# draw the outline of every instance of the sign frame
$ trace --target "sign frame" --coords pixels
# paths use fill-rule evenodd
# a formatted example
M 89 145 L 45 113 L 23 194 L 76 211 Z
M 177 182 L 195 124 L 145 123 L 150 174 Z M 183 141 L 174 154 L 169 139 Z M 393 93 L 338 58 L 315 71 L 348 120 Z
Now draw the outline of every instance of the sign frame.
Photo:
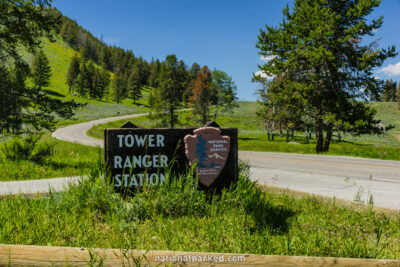
M 194 135 L 193 131 L 199 128 L 177 128 L 173 129 L 163 128 L 148 128 L 138 127 L 131 123 L 121 128 L 108 128 L 104 130 L 104 152 L 106 167 L 110 174 L 111 183 L 115 185 L 120 184 L 115 175 L 131 172 L 129 177 L 125 178 L 119 187 L 113 187 L 116 191 L 121 192 L 134 191 L 146 182 L 141 183 L 136 178 L 138 186 L 135 186 L 136 183 L 132 182 L 132 174 L 138 174 L 143 173 L 142 180 L 146 180 L 151 185 L 156 178 L 154 174 L 151 179 L 149 177 L 154 173 L 158 172 L 158 181 L 163 180 L 159 169 L 164 168 L 165 163 L 160 163 L 161 159 L 164 154 L 168 157 L 168 165 L 170 165 L 173 175 L 185 174 L 190 168 L 188 159 L 186 153 L 184 139 L 187 135 Z M 216 180 L 208 187 L 204 186 L 199 182 L 199 189 L 221 190 L 225 187 L 229 187 L 232 183 L 236 183 L 238 179 L 238 128 L 220 128 L 222 136 L 229 136 L 231 140 L 227 161 L 220 174 Z M 119 156 L 123 158 L 132 157 L 132 163 L 134 154 L 137 158 L 148 155 L 147 160 L 153 158 L 153 164 L 160 166 L 156 171 L 154 167 L 147 168 L 142 166 L 137 168 L 137 171 L 133 171 L 134 168 L 122 168 L 127 165 L 120 162 Z M 131 139 L 138 138 L 137 142 L 144 138 L 146 140 L 144 145 L 140 148 L 134 146 L 135 141 Z M 132 187 L 125 185 L 133 183 Z M 124 147 L 127 145 L 132 145 L 132 147 Z M 171 165 L 171 159 L 175 162 Z M 131 179 L 128 183 L 126 179 Z M 141 164 L 137 163 L 135 167 Z M 123 142 L 128 138 L 126 143 Z M 163 138 L 158 135 L 163 135 Z

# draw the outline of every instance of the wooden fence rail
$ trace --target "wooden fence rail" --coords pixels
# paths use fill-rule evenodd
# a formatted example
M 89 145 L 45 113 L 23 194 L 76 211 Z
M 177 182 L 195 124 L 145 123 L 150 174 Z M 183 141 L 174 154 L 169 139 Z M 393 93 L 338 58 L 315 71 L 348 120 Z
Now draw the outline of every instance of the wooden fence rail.
M 400 261 L 392 260 L 359 259 L 351 258 L 315 257 L 289 256 L 258 255 L 248 254 L 213 253 L 201 252 L 161 251 L 126 250 L 116 249 L 96 249 L 61 247 L 31 246 L 18 245 L 0 245 L 0 266 L 98 266 L 103 264 L 107 266 L 168 266 L 172 265 L 189 266 L 219 265 L 230 266 L 255 266 L 259 265 L 266 266 L 356 266 L 364 267 L 373 266 L 393 266 L 400 267 Z

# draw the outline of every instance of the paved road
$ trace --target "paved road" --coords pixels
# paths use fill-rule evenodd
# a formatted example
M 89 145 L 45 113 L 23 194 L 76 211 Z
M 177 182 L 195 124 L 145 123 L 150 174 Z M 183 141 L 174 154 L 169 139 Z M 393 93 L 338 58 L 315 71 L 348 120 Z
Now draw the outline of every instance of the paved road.
M 375 205 L 380 206 L 400 209 L 400 162 L 348 157 L 328 156 L 281 153 L 255 152 L 249 152 L 241 151 L 239 155 L 241 159 L 248 161 L 251 167 L 251 178 L 258 182 L 301 191 L 350 200 L 358 199 L 367 202 L 372 197 Z M 103 146 L 103 141 L 86 136 L 86 131 L 95 125 L 117 120 L 134 118 L 145 114 L 135 114 L 104 119 L 78 124 L 59 129 L 53 133 L 54 137 L 61 140 L 92 146 Z M 48 189 L 49 185 L 60 190 L 68 178 L 61 179 L 41 180 L 29 184 L 41 184 L 36 190 L 44 192 Z M 0 184 L 0 191 L 3 192 L 4 185 Z
M 0 182 L 0 195 L 29 194 L 44 193 L 48 193 L 50 189 L 55 192 L 64 190 L 68 183 L 77 183 L 81 177 L 67 177 L 63 178 L 57 178 L 37 180 L 19 181 L 4 182 Z
M 98 146 L 103 147 L 103 141 L 87 136 L 86 132 L 94 126 L 100 124 L 104 124 L 113 121 L 125 119 L 130 119 L 146 115 L 148 114 L 146 113 L 142 114 L 137 114 L 120 116 L 96 120 L 88 122 L 76 124 L 59 129 L 52 133 L 52 136 L 60 140 L 91 146 Z
M 262 183 L 327 196 L 350 200 L 361 200 L 365 202 L 369 200 L 371 195 L 376 206 L 380 206 L 398 209 L 400 209 L 400 162 L 396 161 L 388 161 L 373 159 L 346 157 L 279 153 L 249 152 L 241 151 L 239 155 L 241 159 L 248 161 L 251 167 L 251 175 L 252 179 Z

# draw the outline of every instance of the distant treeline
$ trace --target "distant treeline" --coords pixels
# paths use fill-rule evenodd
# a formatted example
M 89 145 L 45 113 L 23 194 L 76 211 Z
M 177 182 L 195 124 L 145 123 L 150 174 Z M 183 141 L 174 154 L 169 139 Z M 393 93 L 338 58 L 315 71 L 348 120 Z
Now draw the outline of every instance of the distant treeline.
M 217 109 L 213 119 L 217 118 L 218 106 L 230 106 L 236 99 L 236 87 L 231 77 L 224 72 L 219 70 L 209 71 L 207 67 L 203 68 L 198 63 L 193 63 L 190 68 L 185 63 L 174 55 L 168 55 L 164 61 L 157 59 L 149 62 L 140 57 L 136 57 L 132 51 L 105 44 L 102 40 L 95 37 L 88 31 L 79 26 L 76 21 L 62 15 L 56 10 L 60 18 L 58 33 L 65 42 L 80 54 L 72 58 L 67 76 L 67 82 L 71 94 L 78 94 L 82 97 L 101 100 L 106 97 L 119 103 L 126 98 L 132 99 L 134 103 L 142 97 L 143 86 L 150 86 L 149 106 L 158 113 L 165 114 L 164 124 L 173 127 L 175 119 L 174 110 L 184 104 L 195 108 L 201 116 L 202 122 L 208 118 L 207 109 L 208 105 L 216 105 Z M 112 78 L 109 72 L 114 74 Z M 108 90 L 111 84 L 112 90 Z M 204 103 L 200 105 L 199 101 Z M 202 77 L 205 75 L 210 77 Z

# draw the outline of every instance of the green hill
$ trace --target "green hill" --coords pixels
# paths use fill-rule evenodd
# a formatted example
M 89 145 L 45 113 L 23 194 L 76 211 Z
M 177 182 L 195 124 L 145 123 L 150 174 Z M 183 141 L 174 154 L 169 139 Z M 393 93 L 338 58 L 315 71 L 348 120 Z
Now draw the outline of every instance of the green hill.
M 80 54 L 72 48 L 59 37 L 56 37 L 55 42 L 51 42 L 47 39 L 43 39 L 42 44 L 42 48 L 50 62 L 52 74 L 49 86 L 43 89 L 53 97 L 61 99 L 66 101 L 71 100 L 82 103 L 87 103 L 87 106 L 81 110 L 78 110 L 74 120 L 62 121 L 58 124 L 67 124 L 91 120 L 106 117 L 129 114 L 146 112 L 150 109 L 147 108 L 147 98 L 151 89 L 148 87 L 144 87 L 142 91 L 144 98 L 139 100 L 137 105 L 132 105 L 133 100 L 127 99 L 123 100 L 122 103 L 118 104 L 112 100 L 111 96 L 107 96 L 105 100 L 101 101 L 84 98 L 77 96 L 70 95 L 68 91 L 68 86 L 66 83 L 66 76 L 70 63 L 71 58 L 76 54 Z M 33 55 L 26 52 L 22 52 L 24 59 L 31 64 L 33 59 Z M 110 84 L 110 93 L 112 90 Z M 113 73 L 111 73 L 111 77 L 113 77 Z

